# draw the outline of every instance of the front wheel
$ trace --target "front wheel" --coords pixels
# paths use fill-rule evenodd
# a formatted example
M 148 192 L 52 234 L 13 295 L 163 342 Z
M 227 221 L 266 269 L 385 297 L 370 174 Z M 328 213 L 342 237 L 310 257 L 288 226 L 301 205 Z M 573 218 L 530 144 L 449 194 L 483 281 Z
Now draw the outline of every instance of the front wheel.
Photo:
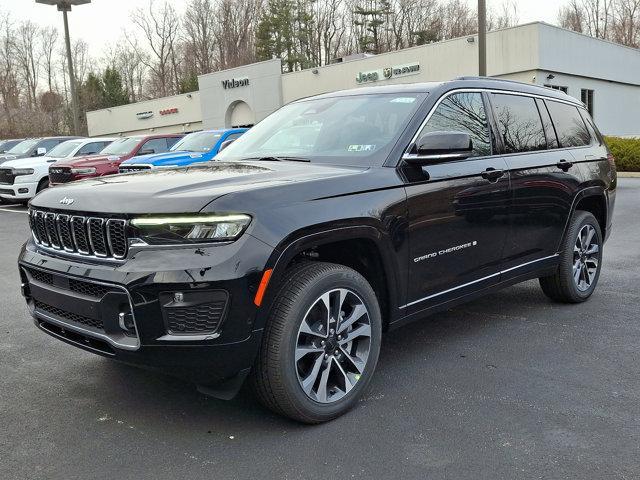
M 587 300 L 595 290 L 600 274 L 603 242 L 601 230 L 598 221 L 591 213 L 584 211 L 576 211 L 572 219 L 562 246 L 559 267 L 553 275 L 539 278 L 543 292 L 553 300 L 566 303 L 578 303 Z
M 289 270 L 271 309 L 253 376 L 258 397 L 268 408 L 293 419 L 306 423 L 320 423 L 340 416 L 354 405 L 370 381 L 378 359 L 381 339 L 381 314 L 374 291 L 364 277 L 346 266 L 317 262 L 306 262 Z

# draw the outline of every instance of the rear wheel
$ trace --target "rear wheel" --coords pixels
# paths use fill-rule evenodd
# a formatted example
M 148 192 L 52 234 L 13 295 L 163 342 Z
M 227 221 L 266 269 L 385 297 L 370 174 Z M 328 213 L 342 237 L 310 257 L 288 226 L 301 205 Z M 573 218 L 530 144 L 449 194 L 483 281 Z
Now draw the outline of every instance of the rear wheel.
M 270 409 L 296 420 L 307 423 L 320 423 L 340 416 L 354 405 L 370 381 L 378 359 L 381 336 L 381 316 L 375 293 L 364 277 L 348 267 L 329 263 L 309 262 L 291 269 L 275 300 L 269 317 L 254 374 L 255 385 L 259 398 Z
M 540 278 L 540 284 L 544 293 L 553 300 L 566 303 L 577 303 L 585 301 L 591 296 L 595 289 L 599 278 L 601 266 L 603 240 L 599 224 L 595 217 L 589 212 L 583 211 L 576 211 L 572 219 L 562 246 L 559 266 L 554 275 Z

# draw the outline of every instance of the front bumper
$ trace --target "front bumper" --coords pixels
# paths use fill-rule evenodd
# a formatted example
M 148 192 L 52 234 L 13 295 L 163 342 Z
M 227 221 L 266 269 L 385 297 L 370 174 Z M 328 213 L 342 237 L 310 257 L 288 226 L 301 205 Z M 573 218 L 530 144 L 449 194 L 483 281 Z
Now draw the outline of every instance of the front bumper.
M 248 370 L 253 363 L 261 338 L 261 330 L 253 328 L 258 311 L 253 301 L 263 267 L 271 251 L 270 247 L 248 234 L 233 244 L 200 248 L 176 248 L 138 252 L 133 258 L 116 264 L 108 262 L 99 263 L 94 259 L 87 263 L 81 259 L 67 258 L 40 249 L 31 241 L 23 247 L 19 262 L 23 293 L 37 327 L 52 336 L 82 349 L 127 363 L 155 370 L 202 385 L 209 386 L 225 382 Z M 238 256 L 238 249 L 249 252 Z
M 36 182 L 17 183 L 17 182 L 12 185 L 0 184 L 0 198 L 7 200 L 27 200 L 33 198 L 36 194 L 38 183 Z

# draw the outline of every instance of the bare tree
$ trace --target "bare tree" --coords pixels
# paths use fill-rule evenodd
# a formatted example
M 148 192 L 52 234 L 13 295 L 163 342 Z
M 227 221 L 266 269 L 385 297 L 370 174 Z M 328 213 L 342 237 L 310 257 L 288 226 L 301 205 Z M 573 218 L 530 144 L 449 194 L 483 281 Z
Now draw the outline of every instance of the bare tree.
M 191 0 L 184 15 L 183 21 L 186 57 L 191 59 L 190 66 L 194 73 L 201 74 L 213 71 L 216 58 L 216 38 L 214 34 L 215 24 L 217 20 L 214 6 L 211 0 Z
M 56 75 L 55 60 L 55 51 L 59 35 L 57 29 L 53 27 L 45 27 L 40 30 L 40 37 L 41 57 L 45 75 L 47 80 L 48 92 L 54 92 L 55 88 L 55 79 Z
M 640 0 L 617 0 L 614 6 L 614 21 L 612 27 L 612 34 L 613 40 L 625 45 L 637 48 L 640 44 Z
M 255 47 L 255 34 L 258 21 L 263 8 L 263 0 L 219 0 L 216 12 L 217 21 L 214 33 L 218 50 L 218 63 L 217 68 L 222 69 L 230 68 L 251 63 L 256 60 Z
M 137 26 L 145 41 L 150 53 L 149 58 L 140 53 L 140 58 L 148 68 L 151 74 L 150 83 L 154 95 L 164 96 L 176 93 L 179 85 L 178 71 L 177 44 L 180 27 L 180 19 L 172 5 L 165 0 L 161 6 L 157 8 L 155 0 L 150 0 L 147 9 L 136 9 L 131 16 L 132 23 Z M 130 40 L 131 46 L 139 51 L 137 43 Z
M 40 29 L 36 24 L 29 20 L 20 23 L 15 33 L 16 35 L 14 42 L 14 50 L 18 66 L 21 74 L 21 78 L 25 85 L 27 94 L 27 104 L 29 108 L 34 108 L 37 102 L 37 89 L 40 70 L 39 53 L 39 41 Z
M 5 115 L 6 124 L 0 121 L 0 132 L 7 136 L 15 134 L 15 126 L 13 116 L 13 111 L 18 105 L 18 98 L 19 94 L 18 81 L 16 74 L 17 67 L 15 59 L 13 40 L 15 36 L 14 28 L 10 21 L 9 17 L 7 14 L 0 16 L 0 98 Z

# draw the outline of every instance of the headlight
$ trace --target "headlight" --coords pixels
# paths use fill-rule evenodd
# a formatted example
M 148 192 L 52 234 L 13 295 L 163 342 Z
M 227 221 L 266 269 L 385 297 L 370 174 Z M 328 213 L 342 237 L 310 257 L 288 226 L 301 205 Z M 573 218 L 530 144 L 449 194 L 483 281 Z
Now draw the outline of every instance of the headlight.
M 139 217 L 131 220 L 131 225 L 137 230 L 136 235 L 146 242 L 152 244 L 177 244 L 235 240 L 242 234 L 251 221 L 251 217 L 243 214 L 195 214 L 197 215 L 174 216 L 157 216 Z
M 74 174 L 92 174 L 96 173 L 96 168 L 91 167 L 88 167 L 84 168 L 71 168 L 71 173 Z
M 17 169 L 13 168 L 15 169 L 11 169 L 14 176 L 28 175 L 32 175 L 34 173 L 34 169 L 27 168 Z

